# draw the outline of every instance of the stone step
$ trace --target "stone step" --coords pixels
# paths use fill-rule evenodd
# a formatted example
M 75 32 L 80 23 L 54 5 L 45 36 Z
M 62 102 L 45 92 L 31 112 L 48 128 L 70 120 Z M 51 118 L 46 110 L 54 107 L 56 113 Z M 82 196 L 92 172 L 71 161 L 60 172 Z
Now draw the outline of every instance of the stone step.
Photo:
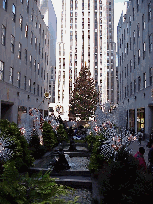
M 90 177 L 74 176 L 61 176 L 55 177 L 57 176 L 51 176 L 51 178 L 55 178 L 55 182 L 58 184 L 60 184 L 74 188 L 81 188 L 85 189 L 92 190 L 92 182 Z
M 88 171 L 72 171 L 68 170 L 66 171 L 62 171 L 57 173 L 55 172 L 51 172 L 50 175 L 53 176 L 79 176 L 86 177 L 90 177 L 91 175 L 90 171 L 86 170 Z
M 90 155 L 90 153 L 88 152 L 74 152 L 68 151 L 64 151 L 64 154 L 67 154 L 71 157 L 89 157 Z M 57 156 L 60 154 L 57 153 L 53 153 L 52 156 Z
M 64 171 L 56 172 L 52 172 L 54 171 L 50 172 L 51 177 L 52 176 L 79 176 L 86 177 L 90 177 L 91 175 L 90 171 L 86 170 L 88 171 L 77 171 L 63 170 Z M 39 168 L 31 167 L 28 172 L 31 174 L 40 172 L 41 170 L 44 175 L 48 170 L 49 172 L 49 169 L 45 168 L 47 169 L 43 168 Z

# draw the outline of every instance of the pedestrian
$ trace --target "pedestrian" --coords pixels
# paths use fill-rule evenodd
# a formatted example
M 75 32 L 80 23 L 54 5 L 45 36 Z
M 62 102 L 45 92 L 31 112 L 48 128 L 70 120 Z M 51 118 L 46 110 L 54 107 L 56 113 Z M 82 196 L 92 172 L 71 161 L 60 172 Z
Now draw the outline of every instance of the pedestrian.
M 139 147 L 139 151 L 133 156 L 139 161 L 139 165 L 140 169 L 141 169 L 146 172 L 147 167 L 146 164 L 145 159 L 144 161 L 144 156 L 143 156 L 145 152 L 145 149 L 143 147 Z
M 140 145 L 141 145 L 142 137 L 142 133 L 140 132 L 138 132 L 138 140 Z
M 150 163 L 149 168 L 149 170 L 152 174 L 153 172 L 153 141 L 151 144 L 151 148 L 148 154 L 148 162 Z

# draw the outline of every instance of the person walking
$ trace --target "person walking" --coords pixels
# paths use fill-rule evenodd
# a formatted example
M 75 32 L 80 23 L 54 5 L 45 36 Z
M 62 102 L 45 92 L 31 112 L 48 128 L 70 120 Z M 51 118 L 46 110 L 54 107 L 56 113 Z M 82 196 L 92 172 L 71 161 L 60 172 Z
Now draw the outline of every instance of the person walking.
M 139 165 L 140 169 L 142 169 L 145 173 L 147 168 L 146 163 L 144 157 L 145 149 L 143 147 L 139 147 L 139 151 L 133 156 L 139 161 Z
M 153 174 L 153 141 L 151 144 L 151 148 L 148 154 L 148 160 L 150 164 L 149 167 L 149 172 Z
M 142 137 L 143 137 L 141 132 L 138 132 L 138 137 L 139 145 L 141 145 Z

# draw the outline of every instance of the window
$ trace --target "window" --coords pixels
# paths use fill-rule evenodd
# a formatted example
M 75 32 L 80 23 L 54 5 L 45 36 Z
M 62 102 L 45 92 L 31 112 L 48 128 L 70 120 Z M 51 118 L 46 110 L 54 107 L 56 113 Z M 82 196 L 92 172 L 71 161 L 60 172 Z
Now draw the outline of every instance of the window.
M 131 26 L 131 16 L 129 16 L 129 26 Z
M 29 0 L 27 0 L 27 13 L 29 13 Z
M 48 54 L 47 56 L 47 66 L 48 64 Z
M 130 60 L 130 74 L 132 71 L 132 60 Z
M 125 99 L 126 97 L 126 86 L 125 88 Z
M 37 85 L 37 96 L 39 96 L 39 85 Z
M 143 73 L 143 88 L 146 88 L 146 73 Z
M 37 28 L 37 20 L 35 23 L 35 28 Z
M 41 36 L 41 24 L 39 24 L 39 33 Z
M 128 63 L 127 65 L 127 77 L 128 75 Z
M 21 74 L 19 71 L 17 74 L 17 85 L 19 89 L 20 87 Z
M 45 79 L 45 69 L 44 71 L 44 81 Z
M 27 50 L 25 48 L 25 62 L 27 65 Z
M 21 0 L 20 1 L 23 5 L 23 0 Z
M 15 23 L 16 11 L 16 7 L 13 3 L 12 5 L 12 19 Z
M 136 66 L 135 59 L 135 54 L 133 57 L 134 65 L 134 70 L 135 68 L 135 64 Z
M 139 75 L 138 80 L 138 91 L 140 91 L 141 85 L 141 77 Z
M 18 59 L 21 59 L 21 54 L 22 44 L 20 42 L 19 44 L 18 57 Z
M 45 64 L 46 62 L 46 51 L 45 53 Z
M 153 52 L 152 51 L 152 35 L 150 33 L 148 40 L 149 38 L 149 53 Z
M 47 74 L 47 84 L 48 82 L 48 72 Z
M 127 84 L 127 98 L 129 95 L 129 86 Z
M 26 76 L 24 76 L 24 90 L 26 90 Z
M 42 96 L 42 86 L 41 88 L 41 98 Z
M 20 14 L 19 22 L 19 26 L 22 32 L 23 19 L 23 18 Z
M 37 38 L 35 36 L 35 50 L 37 50 Z
M 33 38 L 33 32 L 31 30 L 31 35 L 30 42 L 32 46 Z
M 153 82 L 153 70 L 152 66 L 149 70 L 149 76 L 150 82 L 150 86 L 152 86 Z
M 42 49 L 42 60 L 43 58 L 43 47 Z
M 143 13 L 142 20 L 142 30 L 146 29 L 145 28 L 145 20 L 144 15 Z
M 42 32 L 42 37 L 44 40 L 44 29 Z
M 11 36 L 11 52 L 14 53 L 15 40 L 15 38 L 12 34 Z
M 134 11 L 134 7 L 133 10 L 133 22 L 135 20 Z
M 38 77 L 40 73 L 40 66 L 38 62 Z
M 31 79 L 29 79 L 29 90 L 31 93 Z
M 4 80 L 4 61 L 3 63 L 0 59 L 0 80 Z
M 47 37 L 45 33 L 45 35 L 45 45 L 46 43 L 47 38 L 46 40 Z
M 132 95 L 132 81 L 130 84 L 130 95 Z
M 25 30 L 25 37 L 28 38 L 28 25 L 26 23 Z
M 34 11 L 32 8 L 31 16 L 31 20 L 33 23 L 33 19 Z
M 138 51 L 138 64 L 140 64 L 140 48 Z
M 36 73 L 36 59 L 34 59 L 34 70 Z
M 145 57 L 146 45 L 144 41 L 143 46 L 143 60 Z
M 131 36 L 130 38 L 130 51 L 131 49 Z
M 125 68 L 125 79 L 126 77 L 126 66 Z
M 139 39 L 140 35 L 140 24 L 138 22 L 137 29 L 137 36 Z
M 133 44 L 135 44 L 135 29 L 133 32 Z
M 127 44 L 127 56 L 128 54 L 128 42 Z
M 32 55 L 30 53 L 30 67 L 32 67 Z
M 151 19 L 151 1 L 148 5 L 148 21 L 152 20 Z
M 12 85 L 13 83 L 13 69 L 14 68 L 10 67 L 9 74 L 9 81 Z
M 6 46 L 5 45 L 6 33 L 6 28 L 3 24 L 2 26 L 2 30 L 1 37 L 1 41 L 2 45 Z
M 41 79 L 43 76 L 43 68 L 41 68 Z
M 137 0 L 137 13 L 139 10 L 139 2 L 140 4 L 139 0 Z
M 134 80 L 134 94 L 136 91 L 136 80 Z
M 39 44 L 39 56 L 40 54 L 40 42 Z
M 7 8 L 7 0 L 3 0 L 3 8 L 6 12 Z

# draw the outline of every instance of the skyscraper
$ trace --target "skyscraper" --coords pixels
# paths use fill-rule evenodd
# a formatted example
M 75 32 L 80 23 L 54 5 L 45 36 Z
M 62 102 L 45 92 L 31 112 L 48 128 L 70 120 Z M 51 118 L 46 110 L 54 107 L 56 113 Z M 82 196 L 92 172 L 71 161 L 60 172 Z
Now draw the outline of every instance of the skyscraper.
M 71 97 L 74 86 L 75 81 L 77 77 L 82 66 L 88 66 L 95 81 L 95 85 L 96 89 L 100 92 L 99 98 L 99 102 L 101 106 L 108 101 L 116 103 L 116 70 L 115 63 L 116 59 L 115 54 L 114 31 L 114 1 L 112 0 L 62 0 L 62 3 L 59 17 L 57 19 L 57 33 L 56 56 L 56 71 L 55 102 L 60 110 L 61 117 L 66 120 L 68 119 L 69 107 L 69 101 Z

